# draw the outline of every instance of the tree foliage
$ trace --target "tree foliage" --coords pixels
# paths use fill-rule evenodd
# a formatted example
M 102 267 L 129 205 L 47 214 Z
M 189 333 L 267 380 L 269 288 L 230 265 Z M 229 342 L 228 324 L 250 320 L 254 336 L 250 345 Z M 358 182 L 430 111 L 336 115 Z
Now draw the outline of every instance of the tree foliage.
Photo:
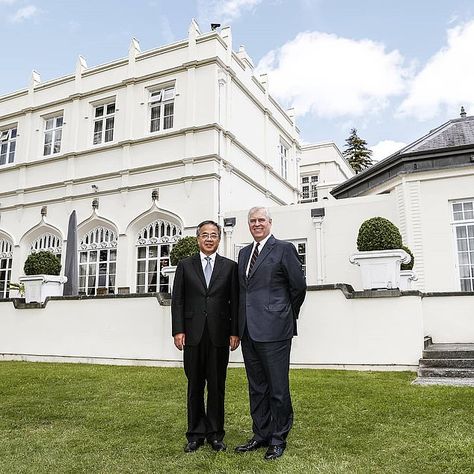
M 353 128 L 352 127 L 350 135 L 346 140 L 346 147 L 343 153 L 343 155 L 347 160 L 356 173 L 356 174 L 371 166 L 373 163 L 371 156 L 373 152 L 367 146 L 367 142 L 358 136 L 357 129 Z
M 46 251 L 39 251 L 39 252 L 30 254 L 26 260 L 24 267 L 24 271 L 25 275 L 60 275 L 61 265 L 59 258 L 55 256 L 52 252 Z
M 193 236 L 188 236 L 180 239 L 173 247 L 170 254 L 170 259 L 171 265 L 177 265 L 179 261 L 185 258 L 193 255 L 199 252 L 199 248 L 197 238 Z
M 387 219 L 382 217 L 375 217 L 364 221 L 360 227 L 357 240 L 357 247 L 359 251 L 389 250 L 402 248 L 402 237 L 397 226 Z

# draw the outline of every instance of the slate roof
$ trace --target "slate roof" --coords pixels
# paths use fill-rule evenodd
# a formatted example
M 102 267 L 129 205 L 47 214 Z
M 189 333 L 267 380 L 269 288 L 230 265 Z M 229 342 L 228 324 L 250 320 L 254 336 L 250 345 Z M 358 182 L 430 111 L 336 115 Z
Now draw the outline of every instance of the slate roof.
M 424 136 L 337 186 L 330 192 L 335 198 L 344 198 L 367 194 L 373 188 L 382 184 L 398 175 L 438 169 L 454 168 L 464 166 L 474 166 L 474 116 L 466 116 L 462 113 L 461 118 L 451 120 L 431 131 Z
M 474 144 L 474 116 L 470 116 L 468 117 L 451 120 L 441 126 L 437 129 L 433 130 L 423 138 L 411 144 L 403 149 L 401 153 L 405 153 L 417 151 L 424 151 L 441 149 L 451 147 L 470 145 Z

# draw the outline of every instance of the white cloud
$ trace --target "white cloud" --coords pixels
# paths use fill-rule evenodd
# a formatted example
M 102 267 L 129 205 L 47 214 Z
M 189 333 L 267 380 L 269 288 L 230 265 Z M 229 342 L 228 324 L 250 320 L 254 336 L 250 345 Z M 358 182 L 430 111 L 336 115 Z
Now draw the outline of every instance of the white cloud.
M 14 14 L 9 17 L 10 21 L 14 23 L 18 23 L 30 18 L 37 14 L 39 11 L 37 7 L 33 5 L 28 5 L 28 6 L 18 9 Z
M 412 116 L 421 120 L 435 117 L 444 107 L 453 115 L 457 115 L 460 105 L 464 105 L 468 113 L 474 113 L 474 63 L 472 59 L 472 54 L 474 42 L 474 21 L 447 30 L 447 45 L 435 54 L 413 80 L 410 86 L 408 95 L 400 106 L 398 111 L 401 116 Z
M 375 145 L 370 147 L 373 153 L 371 157 L 375 161 L 379 161 L 387 157 L 406 146 L 406 143 L 402 142 L 399 142 L 391 140 L 383 140 Z
M 209 22 L 217 22 L 223 25 L 228 24 L 241 16 L 243 12 L 251 10 L 263 1 L 261 0 L 198 0 L 198 5 L 199 19 L 202 24 L 205 24 Z
M 284 103 L 295 107 L 298 114 L 312 113 L 318 117 L 329 118 L 373 114 L 388 106 L 390 97 L 403 93 L 408 72 L 403 66 L 403 58 L 398 51 L 386 52 L 383 44 L 368 40 L 359 41 L 319 32 L 304 32 L 278 49 L 270 51 L 260 61 L 257 67 L 257 73 L 269 72 L 269 84 L 271 93 Z

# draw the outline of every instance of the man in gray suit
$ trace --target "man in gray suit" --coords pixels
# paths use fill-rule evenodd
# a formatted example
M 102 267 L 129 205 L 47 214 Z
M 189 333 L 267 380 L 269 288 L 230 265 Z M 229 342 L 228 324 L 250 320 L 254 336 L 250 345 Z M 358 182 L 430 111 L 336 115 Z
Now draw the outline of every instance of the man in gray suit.
M 240 293 L 239 306 L 239 330 L 249 387 L 250 409 L 253 422 L 253 438 L 234 449 L 240 453 L 252 451 L 264 446 L 268 447 L 264 459 L 269 460 L 280 458 L 286 447 L 286 439 L 293 423 L 293 412 L 289 388 L 289 364 L 292 337 L 296 334 L 296 321 L 306 293 L 306 284 L 304 274 L 295 247 L 291 243 L 275 239 L 270 233 L 272 222 L 268 209 L 261 207 L 255 207 L 249 210 L 248 223 L 254 242 L 241 250 L 238 260 L 238 266 Z

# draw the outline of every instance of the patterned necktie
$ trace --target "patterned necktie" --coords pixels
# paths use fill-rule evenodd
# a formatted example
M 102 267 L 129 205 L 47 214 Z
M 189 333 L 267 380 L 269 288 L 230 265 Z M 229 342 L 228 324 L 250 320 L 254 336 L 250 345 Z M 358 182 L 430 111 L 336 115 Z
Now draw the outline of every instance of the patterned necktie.
M 204 269 L 204 274 L 207 287 L 209 287 L 209 283 L 211 278 L 212 272 L 211 261 L 211 257 L 205 257 L 205 259 L 207 262 L 207 263 Z
M 258 241 L 257 243 L 252 254 L 249 267 L 247 276 L 249 276 L 254 265 L 259 254 L 259 249 L 258 251 L 259 243 Z

